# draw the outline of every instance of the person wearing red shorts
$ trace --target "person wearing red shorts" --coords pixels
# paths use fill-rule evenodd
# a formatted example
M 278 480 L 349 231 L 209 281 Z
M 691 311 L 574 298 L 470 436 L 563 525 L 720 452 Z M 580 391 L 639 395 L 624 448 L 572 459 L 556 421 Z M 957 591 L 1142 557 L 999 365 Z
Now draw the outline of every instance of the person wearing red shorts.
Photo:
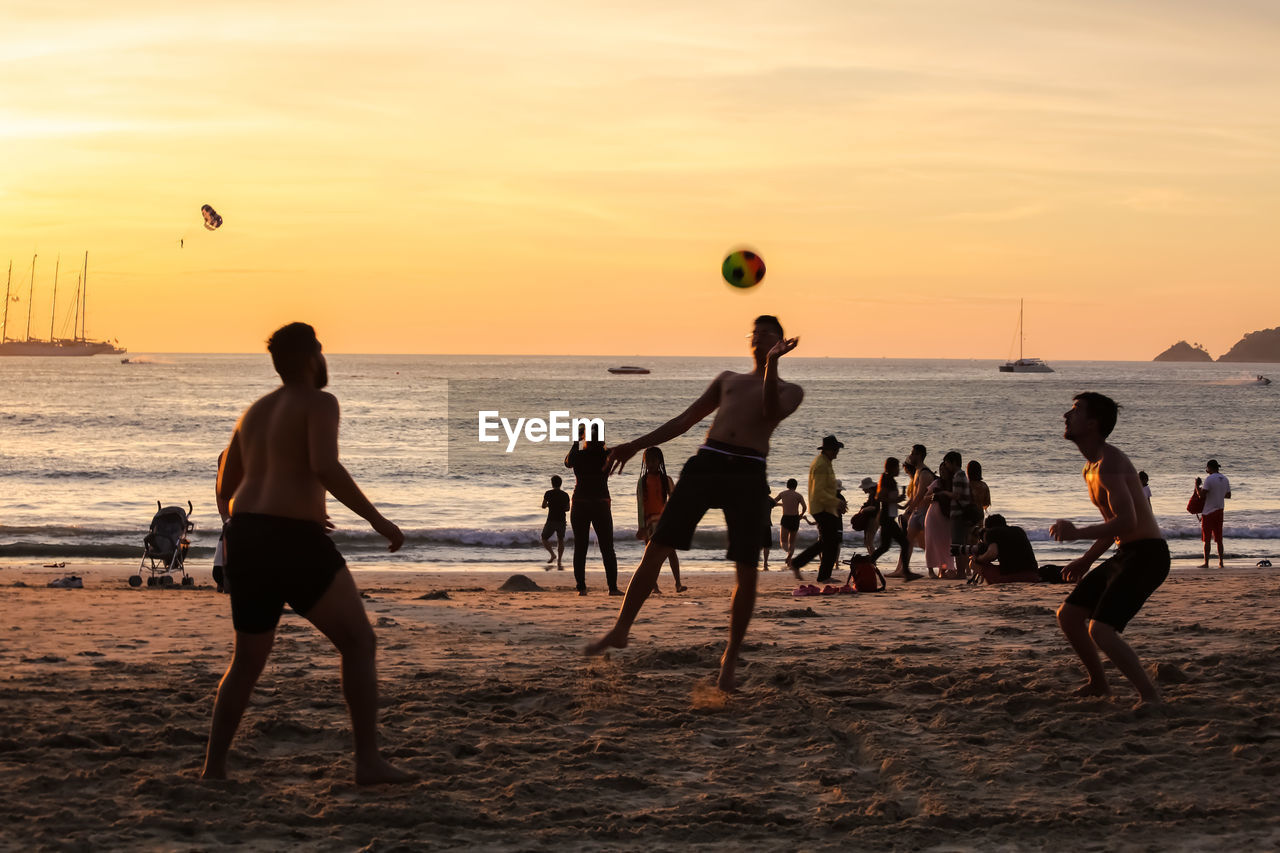
M 1203 501 L 1203 508 L 1201 514 L 1201 529 L 1204 548 L 1204 562 L 1199 566 L 1206 569 L 1209 564 L 1211 542 L 1216 542 L 1220 569 L 1224 566 L 1223 555 L 1223 525 L 1225 500 L 1231 498 L 1230 484 L 1227 478 L 1219 472 L 1219 463 L 1214 459 L 1209 459 L 1205 467 L 1207 476 L 1203 481 L 1197 476 L 1195 483 L 1195 492 Z

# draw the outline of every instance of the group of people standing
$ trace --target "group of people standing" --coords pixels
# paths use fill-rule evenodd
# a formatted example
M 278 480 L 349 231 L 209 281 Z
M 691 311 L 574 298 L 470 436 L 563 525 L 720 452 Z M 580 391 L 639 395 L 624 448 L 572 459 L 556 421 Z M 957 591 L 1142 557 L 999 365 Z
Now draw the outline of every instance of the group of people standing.
M 900 549 L 896 567 L 889 575 L 911 580 L 922 576 L 909 568 L 914 550 L 923 550 L 925 567 L 931 577 L 961 578 L 967 575 L 968 558 L 955 547 L 974 545 L 992 499 L 979 462 L 972 460 L 965 466 L 959 450 L 946 453 L 936 473 L 926 465 L 927 448 L 915 443 L 905 460 L 888 457 L 878 481 L 865 477 L 861 487 L 868 497 L 856 514 L 854 526 L 864 531 L 866 547 L 872 560 L 877 560 L 896 545 Z M 820 554 L 817 582 L 829 581 L 839 558 L 843 535 L 842 516 L 849 510 L 832 465 L 844 445 L 833 435 L 825 436 L 809 471 L 810 507 L 819 531 L 819 540 L 793 558 L 788 550 L 788 567 L 801 579 L 800 569 Z M 905 486 L 899 486 L 899 477 L 905 474 Z

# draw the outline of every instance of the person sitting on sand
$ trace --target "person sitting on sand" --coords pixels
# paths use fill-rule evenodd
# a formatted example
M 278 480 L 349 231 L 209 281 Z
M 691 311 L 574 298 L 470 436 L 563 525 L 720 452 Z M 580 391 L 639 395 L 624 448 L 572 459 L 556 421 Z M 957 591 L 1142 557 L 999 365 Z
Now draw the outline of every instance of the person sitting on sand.
M 389 542 L 389 552 L 399 550 L 405 538 L 399 528 L 379 513 L 340 463 L 338 451 L 339 409 L 335 396 L 322 390 L 327 383 L 327 366 L 312 326 L 294 322 L 274 332 L 267 345 L 283 385 L 249 406 L 235 427 L 218 474 L 217 496 L 230 502 L 231 517 L 226 529 L 226 579 L 235 634 L 233 658 L 217 690 L 202 779 L 225 779 L 228 751 L 257 681 L 267 661 L 285 604 L 311 622 L 336 646 L 342 658 L 342 687 L 351 717 L 355 750 L 355 779 L 358 784 L 405 782 L 413 778 L 383 759 L 377 745 L 376 639 L 350 571 L 326 531 L 326 491 L 365 520 Z
M 642 448 L 664 443 L 684 433 L 714 413 L 704 444 L 686 464 L 631 582 L 613 627 L 584 651 L 590 655 L 627 646 L 631 626 L 652 589 L 663 565 L 672 549 L 688 550 L 697 524 L 708 508 L 723 508 L 729 535 L 729 558 L 735 561 L 736 585 L 732 600 L 729 639 L 722 657 L 717 687 L 726 692 L 736 688 L 737 656 L 754 608 L 757 582 L 757 565 L 768 492 L 766 461 L 771 436 L 780 422 L 795 411 L 804 397 L 801 386 L 780 380 L 778 372 L 779 359 L 798 345 L 798 338 L 786 339 L 778 319 L 767 314 L 756 318 L 749 341 L 755 366 L 750 373 L 722 372 L 701 396 L 681 414 L 641 438 L 616 446 L 608 456 L 609 469 L 618 471 Z
M 979 579 L 990 584 L 1006 582 L 1013 580 L 1035 582 L 1040 580 L 1037 560 L 1028 536 L 1023 528 L 1009 525 L 1001 514 L 991 514 L 980 532 L 980 541 L 973 549 L 972 565 L 975 581 Z
M 563 481 L 560 476 L 554 474 L 551 478 L 552 488 L 544 493 L 541 507 L 549 510 L 541 534 L 541 543 L 549 554 L 546 568 L 550 570 L 550 564 L 555 561 L 557 570 L 563 570 L 562 559 L 566 529 L 566 514 L 570 505 L 570 497 L 561 487 Z M 556 538 L 556 548 L 552 548 L 550 541 L 552 533 Z
M 1075 692 L 1080 696 L 1106 696 L 1110 690 L 1097 649 L 1101 649 L 1138 690 L 1141 704 L 1161 702 L 1161 696 L 1133 649 L 1122 639 L 1121 633 L 1149 597 L 1166 579 L 1170 566 L 1169 550 L 1142 491 L 1135 467 L 1124 453 L 1105 441 L 1117 421 L 1118 406 L 1111 398 L 1092 392 L 1077 394 L 1065 416 L 1064 438 L 1074 442 L 1088 461 L 1083 470 L 1091 500 L 1103 516 L 1103 523 L 1081 528 L 1068 520 L 1058 519 L 1049 530 L 1055 541 L 1095 540 L 1083 556 L 1069 563 L 1061 572 L 1066 581 L 1080 581 L 1057 612 L 1058 623 L 1085 667 L 1089 681 Z M 1092 564 L 1116 542 L 1117 553 L 1090 571 Z
M 659 447 L 649 447 L 644 450 L 642 458 L 642 470 L 637 487 L 638 518 L 640 526 L 636 536 L 648 545 L 676 483 L 666 474 L 664 455 Z M 676 592 L 681 593 L 688 589 L 681 582 L 678 554 L 673 549 L 668 558 L 674 580 Z M 660 593 L 655 578 L 654 593 Z

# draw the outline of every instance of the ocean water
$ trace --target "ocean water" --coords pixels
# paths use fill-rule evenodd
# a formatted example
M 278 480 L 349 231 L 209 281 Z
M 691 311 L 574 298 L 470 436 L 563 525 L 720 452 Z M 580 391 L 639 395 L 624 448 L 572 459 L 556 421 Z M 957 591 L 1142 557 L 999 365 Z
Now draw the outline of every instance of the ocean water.
M 1199 553 L 1197 519 L 1184 511 L 1193 481 L 1210 457 L 1218 458 L 1234 489 L 1226 517 L 1228 556 L 1251 561 L 1280 554 L 1280 448 L 1276 440 L 1280 387 L 1251 383 L 1268 365 L 1057 362 L 1051 375 L 1001 375 L 992 361 L 787 358 L 782 376 L 805 386 L 805 402 L 775 433 L 768 469 L 776 493 L 790 476 L 803 484 L 822 435 L 833 432 L 847 445 L 834 465 L 855 505 L 861 478 L 878 474 L 887 455 L 904 457 L 914 442 L 927 444 L 932 468 L 949 448 L 982 462 L 995 510 L 1028 530 L 1043 561 L 1061 561 L 1085 547 L 1049 542 L 1047 529 L 1055 518 L 1095 520 L 1080 474 L 1083 458 L 1062 436 L 1062 415 L 1077 392 L 1093 389 L 1112 396 L 1123 406 L 1113 439 L 1151 479 L 1154 509 L 1177 557 Z M 561 473 L 571 491 L 573 473 L 562 467 L 566 443 L 520 441 L 509 454 L 506 439 L 480 444 L 477 414 L 547 419 L 554 410 L 604 419 L 609 444 L 634 438 L 684 410 L 721 369 L 749 370 L 748 358 L 643 358 L 648 376 L 611 376 L 607 368 L 636 358 L 487 356 L 369 356 L 329 355 L 330 389 L 342 403 L 342 460 L 371 499 L 408 534 L 405 549 L 391 556 L 360 518 L 330 500 L 336 538 L 352 565 L 424 570 L 449 566 L 538 567 L 546 557 L 537 540 L 545 513 L 539 506 L 552 474 Z M 129 358 L 0 358 L 0 557 L 107 561 L 134 566 L 157 502 L 194 505 L 193 569 L 209 563 L 220 526 L 214 502 L 215 462 L 243 408 L 278 384 L 266 355 L 156 355 Z M 612 481 L 617 546 L 623 569 L 637 560 L 635 493 L 638 459 Z M 701 527 L 690 565 L 723 566 L 724 523 L 713 512 Z M 663 447 L 673 477 L 706 433 L 704 424 Z

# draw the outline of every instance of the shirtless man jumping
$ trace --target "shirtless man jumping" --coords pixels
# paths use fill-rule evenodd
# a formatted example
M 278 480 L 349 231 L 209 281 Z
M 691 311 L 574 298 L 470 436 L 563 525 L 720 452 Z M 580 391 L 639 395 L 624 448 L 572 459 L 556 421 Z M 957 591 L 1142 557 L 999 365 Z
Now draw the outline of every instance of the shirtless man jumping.
M 1092 500 L 1104 519 L 1101 524 L 1078 528 L 1069 520 L 1058 520 L 1049 531 L 1056 541 L 1096 540 L 1083 556 L 1071 562 L 1061 571 L 1065 580 L 1080 581 L 1057 612 L 1058 623 L 1086 668 L 1089 681 L 1074 693 L 1079 696 L 1105 696 L 1110 690 L 1097 649 L 1101 649 L 1138 690 L 1141 705 L 1161 703 L 1160 693 L 1143 668 L 1135 652 L 1120 636 L 1126 625 L 1169 574 L 1170 553 L 1144 494 L 1135 468 L 1123 452 L 1104 441 L 1116 424 L 1118 405 L 1109 398 L 1091 391 L 1075 396 L 1072 408 L 1065 415 L 1064 438 L 1073 441 L 1088 461 L 1082 472 Z M 1091 566 L 1114 542 L 1119 545 L 1115 554 L 1089 572 Z
M 335 396 L 321 390 L 327 383 L 327 366 L 312 326 L 295 322 L 274 332 L 267 345 L 283 385 L 255 402 L 238 421 L 218 473 L 218 498 L 231 501 L 231 517 L 225 533 L 227 560 L 225 571 L 235 631 L 233 658 L 217 692 L 202 779 L 225 779 L 227 754 L 253 690 L 272 649 L 276 628 L 286 602 L 329 638 L 341 654 L 342 687 L 351 715 L 355 746 L 355 781 L 360 784 L 405 782 L 413 778 L 381 758 L 377 744 L 377 688 L 375 664 L 375 638 L 358 591 L 343 558 L 326 533 L 326 491 L 370 523 L 374 530 L 387 539 L 392 553 L 400 548 L 405 538 L 397 526 L 382 516 L 365 496 L 338 459 L 339 407 Z
M 800 386 L 778 379 L 778 359 L 798 346 L 798 338 L 785 339 L 780 322 L 771 315 L 757 317 L 750 338 L 755 368 L 749 373 L 722 372 L 687 410 L 647 435 L 612 448 L 606 463 L 610 471 L 620 472 L 627 461 L 640 450 L 663 443 L 682 434 L 714 412 L 715 416 L 700 451 L 687 461 L 630 583 L 613 628 L 584 650 L 588 656 L 627 646 L 629 631 L 642 606 L 653 589 L 664 562 L 673 550 L 689 550 L 696 525 L 709 507 L 723 508 L 729 535 L 728 557 L 736 564 L 736 586 L 732 600 L 729 642 L 723 655 L 717 686 L 724 691 L 735 690 L 737 656 L 754 608 L 760 546 L 768 520 L 769 497 L 766 463 L 771 435 L 779 423 L 795 411 L 804 397 Z

